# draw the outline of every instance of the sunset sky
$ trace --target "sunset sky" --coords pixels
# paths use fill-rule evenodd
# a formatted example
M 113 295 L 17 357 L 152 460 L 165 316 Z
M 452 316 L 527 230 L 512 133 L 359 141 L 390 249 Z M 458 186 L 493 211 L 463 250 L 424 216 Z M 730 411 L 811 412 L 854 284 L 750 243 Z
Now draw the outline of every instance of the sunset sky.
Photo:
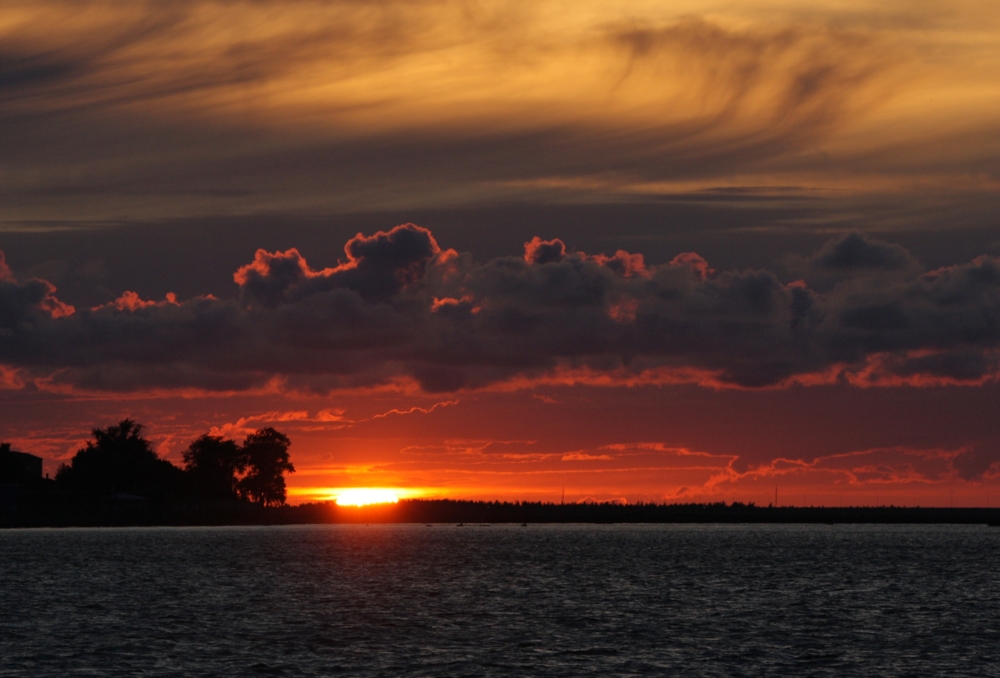
M 984 2 L 775 2 L 401 1 L 7 0 L 0 8 L 0 439 L 44 458 L 49 474 L 71 458 L 94 427 L 136 418 L 159 453 L 179 465 L 186 445 L 204 432 L 239 438 L 271 425 L 291 437 L 290 502 L 332 498 L 343 487 L 393 488 L 402 496 L 560 501 L 749 501 L 779 504 L 997 506 L 1000 491 L 1000 5 Z

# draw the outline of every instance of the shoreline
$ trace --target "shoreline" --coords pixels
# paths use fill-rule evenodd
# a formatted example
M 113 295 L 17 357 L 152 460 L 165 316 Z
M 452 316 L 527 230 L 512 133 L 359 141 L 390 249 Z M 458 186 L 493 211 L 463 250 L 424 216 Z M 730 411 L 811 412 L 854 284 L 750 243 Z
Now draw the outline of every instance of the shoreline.
M 450 500 L 403 500 L 395 504 L 343 507 L 331 502 L 272 507 L 241 503 L 209 503 L 180 500 L 145 500 L 124 502 L 106 499 L 54 496 L 25 496 L 20 505 L 0 511 L 0 528 L 61 527 L 298 525 L 305 524 L 527 524 L 918 524 L 979 524 L 1000 526 L 1000 508 L 896 507 L 830 507 L 758 506 L 751 504 L 562 504 L 527 502 L 493 502 Z

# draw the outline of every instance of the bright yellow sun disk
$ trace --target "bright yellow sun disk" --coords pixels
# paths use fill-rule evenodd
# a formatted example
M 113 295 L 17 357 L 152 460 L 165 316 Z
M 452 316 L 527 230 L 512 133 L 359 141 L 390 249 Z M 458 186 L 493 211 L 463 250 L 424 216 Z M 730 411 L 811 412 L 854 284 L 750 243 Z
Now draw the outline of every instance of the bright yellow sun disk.
M 343 490 L 339 493 L 336 499 L 337 506 L 363 506 L 375 504 L 398 503 L 398 497 L 395 491 L 387 489 L 369 488 L 352 488 Z

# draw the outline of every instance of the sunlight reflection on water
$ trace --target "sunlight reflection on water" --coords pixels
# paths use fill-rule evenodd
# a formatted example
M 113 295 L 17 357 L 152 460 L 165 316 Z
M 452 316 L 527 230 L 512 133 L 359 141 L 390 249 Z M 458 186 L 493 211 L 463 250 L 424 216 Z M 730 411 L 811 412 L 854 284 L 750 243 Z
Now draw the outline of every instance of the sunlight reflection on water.
M 997 675 L 1000 671 L 1000 574 L 995 566 L 1000 550 L 1000 530 L 976 526 L 488 526 L 346 526 L 9 530 L 0 532 L 0 676 L 266 675 L 295 676 L 487 675 L 492 676 L 667 675 Z

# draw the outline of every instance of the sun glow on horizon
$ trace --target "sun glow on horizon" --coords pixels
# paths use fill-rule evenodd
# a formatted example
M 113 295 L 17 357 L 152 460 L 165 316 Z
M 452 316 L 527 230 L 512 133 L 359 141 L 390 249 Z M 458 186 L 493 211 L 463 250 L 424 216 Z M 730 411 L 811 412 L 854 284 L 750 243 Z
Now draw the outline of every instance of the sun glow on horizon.
M 398 503 L 399 499 L 396 491 L 391 489 L 379 488 L 346 488 L 337 493 L 335 501 L 338 506 L 365 506 L 375 504 L 390 504 Z

